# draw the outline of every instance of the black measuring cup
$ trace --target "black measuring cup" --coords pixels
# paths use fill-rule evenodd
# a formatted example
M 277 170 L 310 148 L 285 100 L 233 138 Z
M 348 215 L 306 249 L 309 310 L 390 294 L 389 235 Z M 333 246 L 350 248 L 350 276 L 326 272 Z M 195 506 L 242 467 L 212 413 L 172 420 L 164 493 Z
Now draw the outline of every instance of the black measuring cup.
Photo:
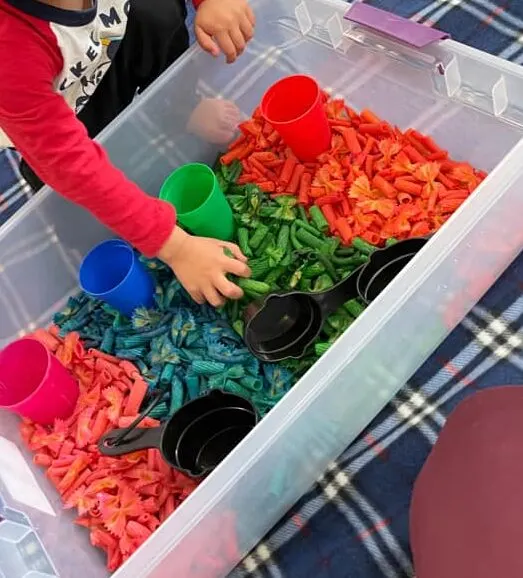
M 218 390 L 213 391 L 186 404 L 179 410 L 163 425 L 155 428 L 138 428 L 136 422 L 128 428 L 112 430 L 99 441 L 99 449 L 102 454 L 115 457 L 139 450 L 153 448 L 159 449 L 165 461 L 174 468 L 194 478 L 199 478 L 209 473 L 230 453 L 255 426 L 258 421 L 257 413 L 251 402 L 240 396 Z M 140 416 L 141 421 L 162 397 L 158 397 Z
M 362 266 L 357 273 L 357 294 L 365 303 L 370 304 L 402 270 L 425 245 L 429 239 L 424 237 L 418 237 L 400 241 L 388 247 L 376 250 L 371 256 L 369 262 Z
M 270 294 L 263 301 L 251 303 L 245 310 L 245 341 L 250 351 L 259 359 L 266 362 L 277 362 L 290 358 L 299 359 L 318 336 L 327 317 L 352 298 L 359 297 L 367 304 L 374 300 L 424 246 L 429 238 L 411 238 L 373 252 L 368 262 L 361 266 L 335 286 L 323 292 L 313 293 L 296 291 L 283 294 Z

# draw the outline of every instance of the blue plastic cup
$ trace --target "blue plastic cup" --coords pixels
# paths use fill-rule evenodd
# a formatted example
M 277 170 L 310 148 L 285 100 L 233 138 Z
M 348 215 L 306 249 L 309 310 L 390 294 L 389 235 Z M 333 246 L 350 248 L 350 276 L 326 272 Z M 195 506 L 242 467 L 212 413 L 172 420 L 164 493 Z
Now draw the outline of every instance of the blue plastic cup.
M 79 282 L 83 291 L 93 297 L 104 301 L 124 315 L 130 317 L 136 308 L 141 307 L 153 308 L 155 287 L 153 279 L 141 263 L 132 247 L 121 240 L 113 239 L 101 243 L 93 248 L 85 257 L 80 267 Z

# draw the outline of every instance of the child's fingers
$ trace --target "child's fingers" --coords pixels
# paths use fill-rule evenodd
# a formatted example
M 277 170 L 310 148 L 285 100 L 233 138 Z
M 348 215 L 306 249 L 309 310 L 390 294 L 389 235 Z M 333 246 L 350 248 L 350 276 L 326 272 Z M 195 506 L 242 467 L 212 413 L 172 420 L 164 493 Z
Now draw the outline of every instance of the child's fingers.
M 253 27 L 254 27 L 256 23 L 256 19 L 253 11 L 251 7 L 249 6 L 247 6 L 246 11 L 246 15 L 252 26 Z
M 232 274 L 241 277 L 247 278 L 251 276 L 251 271 L 247 264 L 241 262 L 236 259 L 227 258 L 224 265 L 225 273 Z
M 202 49 L 214 56 L 218 56 L 220 52 L 220 48 L 219 47 L 209 34 L 206 33 L 200 26 L 196 25 L 195 28 L 195 32 L 196 38 L 198 42 Z
M 230 132 L 234 130 L 237 124 L 233 122 L 230 118 L 224 118 L 219 121 L 219 126 L 221 130 L 226 132 Z
M 223 241 L 222 246 L 227 249 L 233 254 L 234 258 L 244 263 L 246 263 L 248 259 L 247 258 L 241 251 L 238 245 L 228 242 L 224 242 Z
M 218 307 L 222 306 L 225 302 L 225 300 L 218 292 L 213 286 L 208 286 L 204 291 L 204 295 L 207 302 L 214 307 Z
M 219 125 L 223 130 L 230 131 L 234 131 L 238 125 L 240 121 L 233 116 L 226 113 L 219 119 Z
M 238 56 L 243 53 L 246 43 L 242 32 L 238 26 L 237 28 L 230 30 L 230 37 L 236 48 L 237 54 Z
M 254 30 L 253 26 L 251 22 L 247 16 L 245 16 L 241 19 L 240 24 L 240 28 L 244 38 L 247 42 L 251 40 L 254 34 Z
M 240 123 L 241 119 L 241 113 L 237 106 L 232 103 L 228 102 L 224 114 L 230 124 L 234 126 L 234 129 Z
M 229 32 L 221 32 L 216 35 L 216 41 L 218 45 L 222 51 L 225 55 L 228 63 L 233 63 L 237 56 L 237 50 L 230 36 Z
M 229 100 L 219 101 L 223 103 L 224 109 L 229 116 L 240 119 L 241 113 L 241 112 L 237 105 L 233 102 Z
M 191 297 L 196 303 L 201 305 L 205 303 L 205 298 L 202 293 L 198 290 L 194 290 L 196 291 L 188 291 Z
M 230 281 L 223 275 L 216 283 L 216 289 L 225 297 L 229 299 L 241 299 L 243 296 L 243 292 L 241 288 Z

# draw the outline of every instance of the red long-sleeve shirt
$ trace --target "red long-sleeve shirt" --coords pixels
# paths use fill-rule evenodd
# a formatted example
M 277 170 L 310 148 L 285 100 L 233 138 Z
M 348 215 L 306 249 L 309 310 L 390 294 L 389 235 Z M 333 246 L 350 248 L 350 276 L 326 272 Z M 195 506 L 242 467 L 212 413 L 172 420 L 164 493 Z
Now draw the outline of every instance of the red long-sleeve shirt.
M 175 224 L 175 212 L 172 206 L 145 193 L 112 164 L 103 148 L 89 137 L 85 128 L 75 115 L 86 103 L 110 65 L 111 60 L 107 49 L 111 42 L 124 37 L 127 20 L 127 0 L 98 0 L 92 9 L 81 11 L 61 10 L 34 0 L 0 0 L 0 134 L 0 147 L 14 146 L 41 179 L 66 198 L 82 206 L 117 234 L 148 256 L 155 256 L 172 231 Z M 203 0 L 194 0 L 196 6 Z

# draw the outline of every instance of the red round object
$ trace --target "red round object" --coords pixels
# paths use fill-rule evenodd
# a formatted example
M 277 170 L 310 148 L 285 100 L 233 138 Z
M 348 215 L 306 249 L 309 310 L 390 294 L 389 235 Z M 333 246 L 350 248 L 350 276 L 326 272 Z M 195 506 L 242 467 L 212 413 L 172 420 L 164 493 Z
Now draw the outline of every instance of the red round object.
M 503 386 L 489 389 L 476 394 L 463 401 L 449 418 L 438 439 L 415 484 L 411 507 L 410 534 L 416 578 L 521 578 L 523 574 L 523 526 L 521 519 L 523 508 L 523 495 L 521 488 L 523 469 L 523 386 Z
M 310 162 L 316 160 L 317 156 L 329 150 L 331 143 L 331 131 L 323 103 L 321 89 L 314 79 L 305 75 L 294 75 L 282 79 L 270 87 L 263 97 L 261 104 L 261 111 L 264 119 L 272 125 L 301 162 Z

